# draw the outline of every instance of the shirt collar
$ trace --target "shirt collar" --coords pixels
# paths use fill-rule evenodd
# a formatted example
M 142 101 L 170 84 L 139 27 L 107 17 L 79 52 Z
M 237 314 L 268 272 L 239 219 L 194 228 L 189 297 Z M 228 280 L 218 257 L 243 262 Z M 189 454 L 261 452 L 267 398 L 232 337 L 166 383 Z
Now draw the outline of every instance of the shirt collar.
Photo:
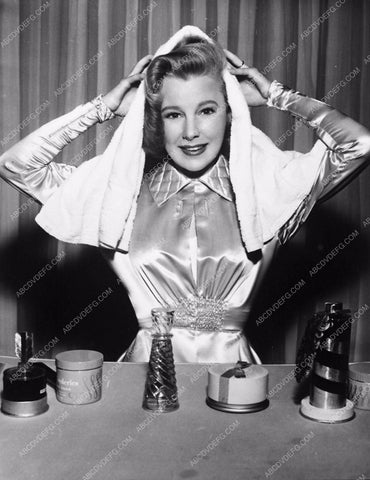
M 165 162 L 158 167 L 151 175 L 149 173 L 148 186 L 151 193 L 158 206 L 162 205 L 166 201 L 186 186 L 195 180 L 197 180 L 222 197 L 229 201 L 233 201 L 233 194 L 229 174 L 229 166 L 227 161 L 223 155 L 221 155 L 214 166 L 200 177 L 196 179 L 189 178 L 172 166 L 169 162 Z

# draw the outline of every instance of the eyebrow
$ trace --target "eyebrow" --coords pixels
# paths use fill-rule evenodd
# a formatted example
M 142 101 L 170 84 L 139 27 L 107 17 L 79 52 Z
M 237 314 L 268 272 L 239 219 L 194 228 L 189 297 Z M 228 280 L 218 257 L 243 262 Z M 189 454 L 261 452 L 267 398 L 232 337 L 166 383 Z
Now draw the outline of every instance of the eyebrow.
M 210 103 L 215 105 L 218 106 L 220 105 L 215 101 L 213 100 L 207 100 L 198 104 L 197 108 L 201 108 L 202 106 L 210 104 Z M 167 106 L 163 108 L 162 108 L 161 112 L 163 112 L 168 109 L 180 110 L 182 109 L 178 106 Z

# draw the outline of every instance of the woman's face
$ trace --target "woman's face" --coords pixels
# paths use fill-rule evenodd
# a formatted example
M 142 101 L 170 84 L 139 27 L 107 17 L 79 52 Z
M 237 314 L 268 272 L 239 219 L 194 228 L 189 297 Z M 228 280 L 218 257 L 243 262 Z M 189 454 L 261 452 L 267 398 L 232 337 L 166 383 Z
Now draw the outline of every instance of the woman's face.
M 204 75 L 202 76 L 190 76 L 185 80 L 175 77 L 167 76 L 164 80 L 162 88 L 162 100 L 161 113 L 163 121 L 165 149 L 175 163 L 184 169 L 194 172 L 201 170 L 208 166 L 218 155 L 223 142 L 227 120 L 226 104 L 221 88 L 220 82 L 211 76 Z

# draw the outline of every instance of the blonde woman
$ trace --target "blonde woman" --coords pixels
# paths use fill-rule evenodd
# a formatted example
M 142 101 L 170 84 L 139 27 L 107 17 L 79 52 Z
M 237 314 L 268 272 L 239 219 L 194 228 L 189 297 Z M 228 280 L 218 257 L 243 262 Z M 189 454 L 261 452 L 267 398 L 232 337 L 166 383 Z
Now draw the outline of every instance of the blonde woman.
M 288 240 L 305 220 L 317 201 L 332 192 L 363 166 L 370 153 L 370 132 L 364 127 L 322 102 L 309 98 L 276 82 L 271 82 L 232 53 L 225 51 L 196 27 L 184 27 L 161 48 L 154 57 L 147 56 L 138 63 L 131 74 L 110 92 L 41 127 L 2 155 L 0 162 L 0 175 L 8 182 L 44 205 L 36 220 L 44 229 L 60 240 L 97 246 L 126 287 L 140 326 L 136 339 L 122 358 L 127 361 L 148 361 L 151 343 L 151 308 L 168 305 L 176 310 L 173 337 L 174 358 L 178 362 L 214 362 L 259 361 L 243 331 L 255 292 L 278 245 Z M 267 136 L 251 125 L 248 109 L 253 105 L 286 110 L 316 130 L 319 139 L 309 153 L 281 152 Z M 98 122 L 107 121 L 117 114 L 125 117 L 104 154 L 77 167 L 56 163 L 52 160 L 69 142 Z

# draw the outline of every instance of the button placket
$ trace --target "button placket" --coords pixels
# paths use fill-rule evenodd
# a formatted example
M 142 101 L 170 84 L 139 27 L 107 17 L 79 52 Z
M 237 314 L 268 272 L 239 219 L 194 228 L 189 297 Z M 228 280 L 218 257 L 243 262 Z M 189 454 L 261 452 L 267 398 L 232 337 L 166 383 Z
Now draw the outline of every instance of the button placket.
M 184 206 L 184 201 L 182 200 L 177 200 L 177 202 L 175 208 L 175 212 L 174 217 L 177 218 L 181 217 L 183 212 Z

